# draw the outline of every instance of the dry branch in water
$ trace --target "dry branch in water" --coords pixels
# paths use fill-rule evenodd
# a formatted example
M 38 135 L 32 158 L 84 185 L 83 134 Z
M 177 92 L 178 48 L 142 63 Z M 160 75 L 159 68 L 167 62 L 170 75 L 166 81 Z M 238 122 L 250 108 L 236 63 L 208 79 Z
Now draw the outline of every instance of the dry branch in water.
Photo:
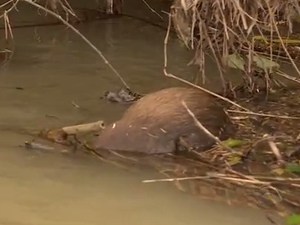
M 118 77 L 125 87 L 129 89 L 129 87 L 125 81 L 119 73 L 110 63 L 98 48 L 94 45 L 82 34 L 72 25 L 65 19 L 59 14 L 57 12 L 58 3 L 65 12 L 67 18 L 69 13 L 70 14 L 76 17 L 75 13 L 74 12 L 71 7 L 66 0 L 62 1 L 63 0 L 48 0 L 47 2 L 52 10 L 48 9 L 32 0 L 18 0 L 16 1 L 10 0 L 5 3 L 1 5 L 0 4 L 0 9 L 4 7 L 10 7 L 6 10 L 4 10 L 4 12 L 0 17 L 0 18 L 4 18 L 5 26 L 6 41 L 7 39 L 8 41 L 8 32 L 13 39 L 13 37 L 12 30 L 9 21 L 8 16 L 8 12 L 9 12 L 17 7 L 17 3 L 21 2 L 22 1 L 27 3 L 35 7 L 39 10 L 41 10 L 50 15 L 56 18 L 73 31 L 78 35 L 97 53 L 109 67 L 117 77 Z
M 72 135 L 80 133 L 84 133 L 97 131 L 101 130 L 105 128 L 104 122 L 101 120 L 96 122 L 84 124 L 69 126 L 68 126 L 61 128 L 63 131 L 69 135 Z
M 85 133 L 96 132 L 105 129 L 104 121 L 100 120 L 92 123 L 82 124 L 70 126 L 68 126 L 60 128 L 47 130 L 40 133 L 40 136 L 45 139 L 56 142 L 57 143 L 65 143 L 69 135 L 75 135 Z

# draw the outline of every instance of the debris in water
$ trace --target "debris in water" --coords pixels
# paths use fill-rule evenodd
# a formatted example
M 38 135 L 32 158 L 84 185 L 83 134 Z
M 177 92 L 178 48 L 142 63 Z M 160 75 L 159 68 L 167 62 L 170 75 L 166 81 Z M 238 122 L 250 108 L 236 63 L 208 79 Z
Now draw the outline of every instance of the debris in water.
M 105 92 L 103 97 L 101 97 L 101 99 L 105 99 L 110 102 L 119 103 L 131 103 L 136 101 L 142 97 L 142 95 L 131 91 L 132 90 L 126 89 L 122 89 L 117 92 L 107 91 Z

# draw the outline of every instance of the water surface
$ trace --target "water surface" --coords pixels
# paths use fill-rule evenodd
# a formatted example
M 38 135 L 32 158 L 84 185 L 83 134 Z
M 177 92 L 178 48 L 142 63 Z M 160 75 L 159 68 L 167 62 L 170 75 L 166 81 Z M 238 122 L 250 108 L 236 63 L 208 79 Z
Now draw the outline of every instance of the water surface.
M 201 200 L 188 194 L 180 192 L 171 183 L 142 184 L 141 180 L 159 178 L 158 174 L 153 171 L 126 171 L 104 163 L 92 156 L 80 154 L 64 154 L 57 151 L 29 151 L 18 146 L 27 140 L 31 140 L 31 136 L 21 130 L 35 130 L 55 126 L 61 126 L 83 122 L 90 122 L 102 119 L 109 122 L 119 118 L 126 108 L 125 106 L 105 103 L 99 99 L 104 91 L 119 89 L 122 85 L 113 73 L 95 52 L 77 36 L 62 26 L 14 29 L 15 44 L 15 54 L 9 64 L 0 69 L 0 130 L 1 134 L 0 149 L 0 201 L 0 225 L 94 225 L 103 224 L 112 225 L 119 224 L 130 225 L 151 224 L 164 225 L 171 224 L 175 225 L 200 224 L 217 225 L 264 224 L 270 224 L 261 212 L 243 207 L 229 207 L 223 204 Z M 127 18 L 92 22 L 78 26 L 78 29 L 96 45 L 135 91 L 146 93 L 169 86 L 182 85 L 178 82 L 164 77 L 162 72 L 163 60 L 163 42 L 165 31 L 138 21 Z M 169 63 L 173 72 L 192 81 L 197 75 L 197 68 L 185 67 L 192 55 L 174 39 L 169 45 L 171 57 Z M 218 80 L 217 76 L 211 78 L 211 88 L 220 88 L 214 81 Z M 217 74 L 217 68 L 213 65 L 208 69 Z M 74 107 L 74 103 L 81 108 Z

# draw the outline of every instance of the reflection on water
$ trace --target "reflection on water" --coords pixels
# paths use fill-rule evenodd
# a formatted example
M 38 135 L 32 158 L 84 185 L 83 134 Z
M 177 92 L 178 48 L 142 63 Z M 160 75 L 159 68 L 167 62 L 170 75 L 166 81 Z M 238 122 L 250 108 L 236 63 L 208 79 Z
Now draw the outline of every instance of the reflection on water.
M 26 29 L 18 29 L 14 31 L 16 46 L 14 57 L 11 62 L 0 70 L 0 129 L 1 135 L 0 150 L 0 201 L 0 225 L 71 225 L 126 224 L 130 225 L 151 224 L 163 225 L 170 224 L 178 225 L 195 224 L 226 224 L 230 225 L 251 224 L 269 224 L 261 213 L 243 208 L 233 208 L 220 204 L 203 201 L 178 191 L 172 184 L 163 183 L 155 184 L 142 184 L 140 180 L 156 178 L 158 174 L 149 171 L 129 172 L 108 165 L 89 155 L 67 154 L 52 152 L 27 151 L 17 146 L 26 140 L 30 140 L 30 136 L 21 133 L 19 128 L 32 129 L 94 121 L 102 118 L 109 121 L 119 118 L 126 106 L 105 103 L 98 100 L 104 91 L 122 87 L 119 81 L 103 62 L 78 36 L 61 26 Z M 163 57 L 163 40 L 165 32 L 158 28 L 150 26 L 127 18 L 120 20 L 99 21 L 78 27 L 103 53 L 135 91 L 144 93 L 170 86 L 182 85 L 175 81 L 165 78 L 162 73 Z M 169 45 L 170 53 L 172 57 L 169 62 L 172 72 L 190 79 L 197 70 L 185 66 L 192 56 L 174 39 Z M 72 103 L 79 105 L 79 109 L 74 107 Z M 24 90 L 14 89 L 21 86 Z

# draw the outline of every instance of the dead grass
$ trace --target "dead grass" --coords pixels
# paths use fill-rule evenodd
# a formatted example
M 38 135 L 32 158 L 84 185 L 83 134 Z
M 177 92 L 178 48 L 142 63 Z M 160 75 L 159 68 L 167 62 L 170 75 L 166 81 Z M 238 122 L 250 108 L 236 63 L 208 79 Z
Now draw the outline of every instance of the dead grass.
M 272 61 L 276 61 L 284 59 L 289 62 L 300 75 L 300 72 L 296 65 L 295 59 L 298 59 L 299 52 L 295 45 L 299 46 L 300 43 L 290 36 L 295 33 L 299 34 L 299 19 L 300 9 L 298 0 L 288 0 L 284 1 L 268 0 L 260 0 L 256 1 L 244 0 L 197 0 L 193 1 L 189 0 L 175 0 L 171 12 L 173 24 L 177 31 L 178 35 L 187 47 L 195 51 L 195 56 L 191 63 L 198 65 L 204 78 L 205 76 L 205 56 L 208 52 L 213 56 L 219 68 L 221 78 L 225 89 L 227 80 L 224 74 L 228 65 L 228 57 L 232 54 L 238 54 L 246 62 L 243 69 L 245 76 L 245 82 L 249 87 L 253 87 L 256 64 L 254 61 L 256 55 L 264 55 Z M 272 77 L 269 76 L 275 71 L 264 71 L 263 78 L 269 88 Z M 293 79 L 289 76 L 284 76 L 288 79 Z M 300 83 L 298 78 L 296 82 Z

